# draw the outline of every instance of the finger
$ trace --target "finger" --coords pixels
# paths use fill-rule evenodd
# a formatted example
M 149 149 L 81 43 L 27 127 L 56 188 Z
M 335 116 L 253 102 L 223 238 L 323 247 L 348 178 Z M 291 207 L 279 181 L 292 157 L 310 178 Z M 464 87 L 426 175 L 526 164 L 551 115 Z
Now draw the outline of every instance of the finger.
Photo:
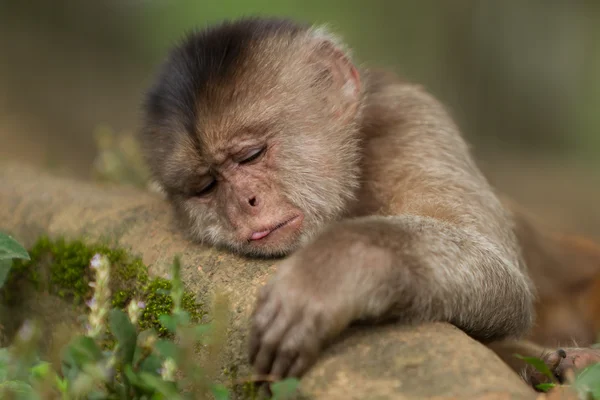
M 287 377 L 301 377 L 312 365 L 316 359 L 319 352 L 321 342 L 313 332 L 308 328 L 300 338 L 301 339 L 301 343 L 298 348 L 298 355 L 293 363 L 287 372 Z
M 262 334 L 263 333 L 258 330 L 253 328 L 250 334 L 249 343 L 249 361 L 250 365 L 253 365 L 256 359 L 257 354 L 259 350 L 260 340 L 260 338 Z
M 300 312 L 287 312 L 283 311 L 278 313 L 277 317 L 268 327 L 261 339 L 259 345 L 260 348 L 256 357 L 254 364 L 256 372 L 260 374 L 267 374 L 271 371 L 271 367 L 274 361 L 278 349 L 286 332 L 294 326 L 298 318 L 290 318 L 295 315 L 299 316 Z
M 314 334 L 305 328 L 303 329 L 295 328 L 287 331 L 283 339 L 279 350 L 276 355 L 271 372 L 272 375 L 278 378 L 285 378 L 298 356 L 300 351 L 302 351 L 303 339 L 308 335 Z
M 258 292 L 255 303 L 255 307 L 254 311 L 255 311 L 261 308 L 260 307 L 267 299 L 271 289 L 271 284 L 267 284 L 258 290 Z
M 307 357 L 303 356 L 299 356 L 295 361 L 291 368 L 290 368 L 287 376 L 290 377 L 297 377 L 297 378 L 301 377 L 312 363 Z
M 273 300 L 273 301 L 265 303 L 264 306 L 256 310 L 253 319 L 253 324 L 250 335 L 249 344 L 249 363 L 254 365 L 260 346 L 261 339 L 268 327 L 275 319 L 279 311 L 279 301 Z
M 272 323 L 280 309 L 281 302 L 279 300 L 276 296 L 271 296 L 261 304 L 256 307 L 252 317 L 253 323 L 253 327 L 261 331 L 266 330 L 268 326 Z
M 286 352 L 284 353 L 278 352 L 275 358 L 271 371 L 270 375 L 277 379 L 283 379 L 287 377 L 287 373 L 295 362 L 298 356 L 298 352 L 292 351 L 294 352 Z

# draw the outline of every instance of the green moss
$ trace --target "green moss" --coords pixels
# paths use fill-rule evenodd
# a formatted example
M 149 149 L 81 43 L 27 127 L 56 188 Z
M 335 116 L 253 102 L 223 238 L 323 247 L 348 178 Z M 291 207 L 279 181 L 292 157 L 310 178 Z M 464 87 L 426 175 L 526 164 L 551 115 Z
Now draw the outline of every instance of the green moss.
M 172 300 L 168 293 L 171 289 L 172 285 L 170 281 L 162 278 L 155 278 L 146 286 L 144 295 L 146 306 L 140 318 L 139 324 L 141 329 L 156 328 L 160 335 L 167 335 L 167 330 L 158 322 L 158 317 L 163 314 L 169 314 L 174 305 Z M 182 308 L 190 314 L 191 321 L 197 322 L 203 317 L 204 313 L 201 308 L 197 307 L 194 296 L 187 291 L 182 298 Z
M 171 288 L 171 284 L 168 280 L 157 278 L 148 284 L 146 288 L 146 306 L 140 318 L 139 325 L 142 330 L 153 327 L 158 331 L 159 335 L 167 335 L 167 329 L 158 323 L 158 316 L 169 313 L 173 306 L 173 302 L 167 293 Z
M 190 317 L 191 321 L 200 321 L 205 314 L 202 308 L 197 306 L 197 303 L 194 295 L 188 291 L 183 294 L 181 305 L 182 308 L 190 313 Z
M 94 249 L 86 247 L 82 242 L 78 241 L 67 244 L 63 239 L 50 244 L 50 252 L 52 259 L 49 270 L 50 274 L 49 289 L 52 292 L 57 294 L 61 297 L 71 299 L 76 303 L 81 303 L 88 295 L 91 289 L 88 284 L 91 277 L 91 272 L 88 267 L 89 261 L 94 255 Z M 107 253 L 104 249 L 96 249 L 100 252 Z
M 129 291 L 125 290 L 121 290 L 117 291 L 112 294 L 112 299 L 111 303 L 112 307 L 117 308 L 124 308 L 128 303 L 129 298 L 130 299 L 131 295 Z
M 80 240 L 68 241 L 62 239 L 52 240 L 47 237 L 41 237 L 29 250 L 31 261 L 15 260 L 8 279 L 2 290 L 3 299 L 8 303 L 18 301 L 20 284 L 29 283 L 39 290 L 44 290 L 79 304 L 91 297 L 92 291 L 89 284 L 93 277 L 89 263 L 94 254 L 99 253 L 107 256 L 111 264 L 111 279 L 112 307 L 124 309 L 133 298 L 147 303 L 139 322 L 140 329 L 154 328 L 162 337 L 168 332 L 158 321 L 160 315 L 170 313 L 174 305 L 168 293 L 171 288 L 171 282 L 163 278 L 150 278 L 147 269 L 140 258 L 131 256 L 127 251 L 121 248 L 114 248 L 101 244 L 87 244 Z M 196 302 L 193 293 L 185 292 L 182 301 L 182 307 L 189 312 L 192 322 L 198 322 L 205 315 L 202 305 Z
M 239 382 L 239 369 L 237 365 L 233 364 L 222 370 L 224 376 L 228 378 L 230 390 L 235 394 L 235 398 L 239 398 L 247 400 L 256 400 L 259 398 L 258 395 L 257 387 L 254 382 L 249 380 L 244 382 Z

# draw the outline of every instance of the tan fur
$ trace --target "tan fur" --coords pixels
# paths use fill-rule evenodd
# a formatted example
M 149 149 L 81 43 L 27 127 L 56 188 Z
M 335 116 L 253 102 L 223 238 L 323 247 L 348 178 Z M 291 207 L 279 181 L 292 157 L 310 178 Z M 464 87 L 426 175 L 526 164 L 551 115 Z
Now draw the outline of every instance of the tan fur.
M 201 35 L 189 41 L 207 54 L 217 48 L 216 59 L 200 60 L 215 74 L 193 94 L 193 100 L 173 98 L 173 88 L 159 85 L 153 94 L 142 139 L 155 179 L 161 184 L 185 228 L 194 239 L 252 255 L 292 255 L 280 263 L 276 276 L 262 291 L 257 302 L 250 341 L 250 359 L 258 372 L 280 377 L 301 375 L 314 361 L 324 346 L 354 321 L 392 319 L 404 324 L 425 321 L 449 321 L 483 343 L 520 337 L 534 331 L 541 338 L 548 324 L 533 326 L 535 284 L 541 293 L 536 306 L 544 321 L 544 309 L 538 302 L 549 295 L 569 293 L 544 276 L 548 269 L 557 270 L 580 252 L 581 245 L 540 234 L 516 207 L 503 205 L 475 164 L 459 130 L 443 106 L 423 88 L 400 80 L 389 73 L 367 69 L 358 72 L 340 41 L 321 29 L 245 22 L 216 28 L 215 41 L 208 46 Z M 199 60 L 187 50 L 187 57 L 175 58 L 170 68 L 193 84 L 196 77 L 184 75 Z M 275 224 L 295 215 L 302 215 L 301 225 L 281 230 Z M 254 154 L 262 145 L 265 149 L 256 160 L 245 164 L 239 154 Z M 215 178 L 211 192 L 201 191 L 205 181 Z M 232 47 L 233 36 L 246 41 L 243 48 Z M 264 229 L 269 235 L 258 240 L 247 239 Z M 244 26 L 248 34 L 236 36 Z M 564 297 L 558 296 L 557 304 L 564 304 Z
M 539 373 L 517 358 L 514 354 L 542 358 L 559 379 L 564 379 L 567 368 L 579 368 L 588 364 L 572 362 L 584 358 L 587 363 L 600 361 L 600 351 L 585 347 L 597 342 L 600 331 L 600 246 L 586 238 L 557 234 L 512 201 L 504 199 L 505 206 L 512 211 L 516 234 L 531 278 L 534 283 L 537 295 L 535 303 L 536 315 L 535 324 L 523 340 L 516 341 L 512 340 L 497 342 L 489 345 L 495 352 L 533 386 L 544 381 Z M 563 347 L 567 356 L 564 362 L 554 363 L 557 347 Z

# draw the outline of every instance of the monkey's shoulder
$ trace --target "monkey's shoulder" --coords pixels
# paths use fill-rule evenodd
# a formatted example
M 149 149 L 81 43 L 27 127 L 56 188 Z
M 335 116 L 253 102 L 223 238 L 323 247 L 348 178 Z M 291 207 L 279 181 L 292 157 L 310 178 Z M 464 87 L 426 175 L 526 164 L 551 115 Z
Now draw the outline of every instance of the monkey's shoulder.
M 364 86 L 364 105 L 362 119 L 363 137 L 368 140 L 370 138 L 381 138 L 387 136 L 397 136 L 401 131 L 400 127 L 408 120 L 410 120 L 415 100 L 426 96 L 431 103 L 437 102 L 422 85 L 412 82 L 401 75 L 386 69 L 376 68 L 362 71 Z

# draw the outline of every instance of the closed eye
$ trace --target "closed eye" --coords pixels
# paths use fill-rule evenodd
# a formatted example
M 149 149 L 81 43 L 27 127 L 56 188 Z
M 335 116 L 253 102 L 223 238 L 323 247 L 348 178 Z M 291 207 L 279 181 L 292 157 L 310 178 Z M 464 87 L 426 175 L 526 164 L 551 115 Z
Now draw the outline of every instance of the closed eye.
M 216 179 L 212 179 L 211 181 L 206 184 L 203 188 L 199 190 L 194 193 L 194 196 L 198 197 L 202 197 L 207 195 L 214 190 L 215 186 L 216 188 L 217 183 Z
M 263 155 L 266 149 L 266 146 L 259 149 L 256 149 L 247 154 L 246 157 L 239 161 L 239 164 L 246 164 L 256 160 L 261 156 Z

